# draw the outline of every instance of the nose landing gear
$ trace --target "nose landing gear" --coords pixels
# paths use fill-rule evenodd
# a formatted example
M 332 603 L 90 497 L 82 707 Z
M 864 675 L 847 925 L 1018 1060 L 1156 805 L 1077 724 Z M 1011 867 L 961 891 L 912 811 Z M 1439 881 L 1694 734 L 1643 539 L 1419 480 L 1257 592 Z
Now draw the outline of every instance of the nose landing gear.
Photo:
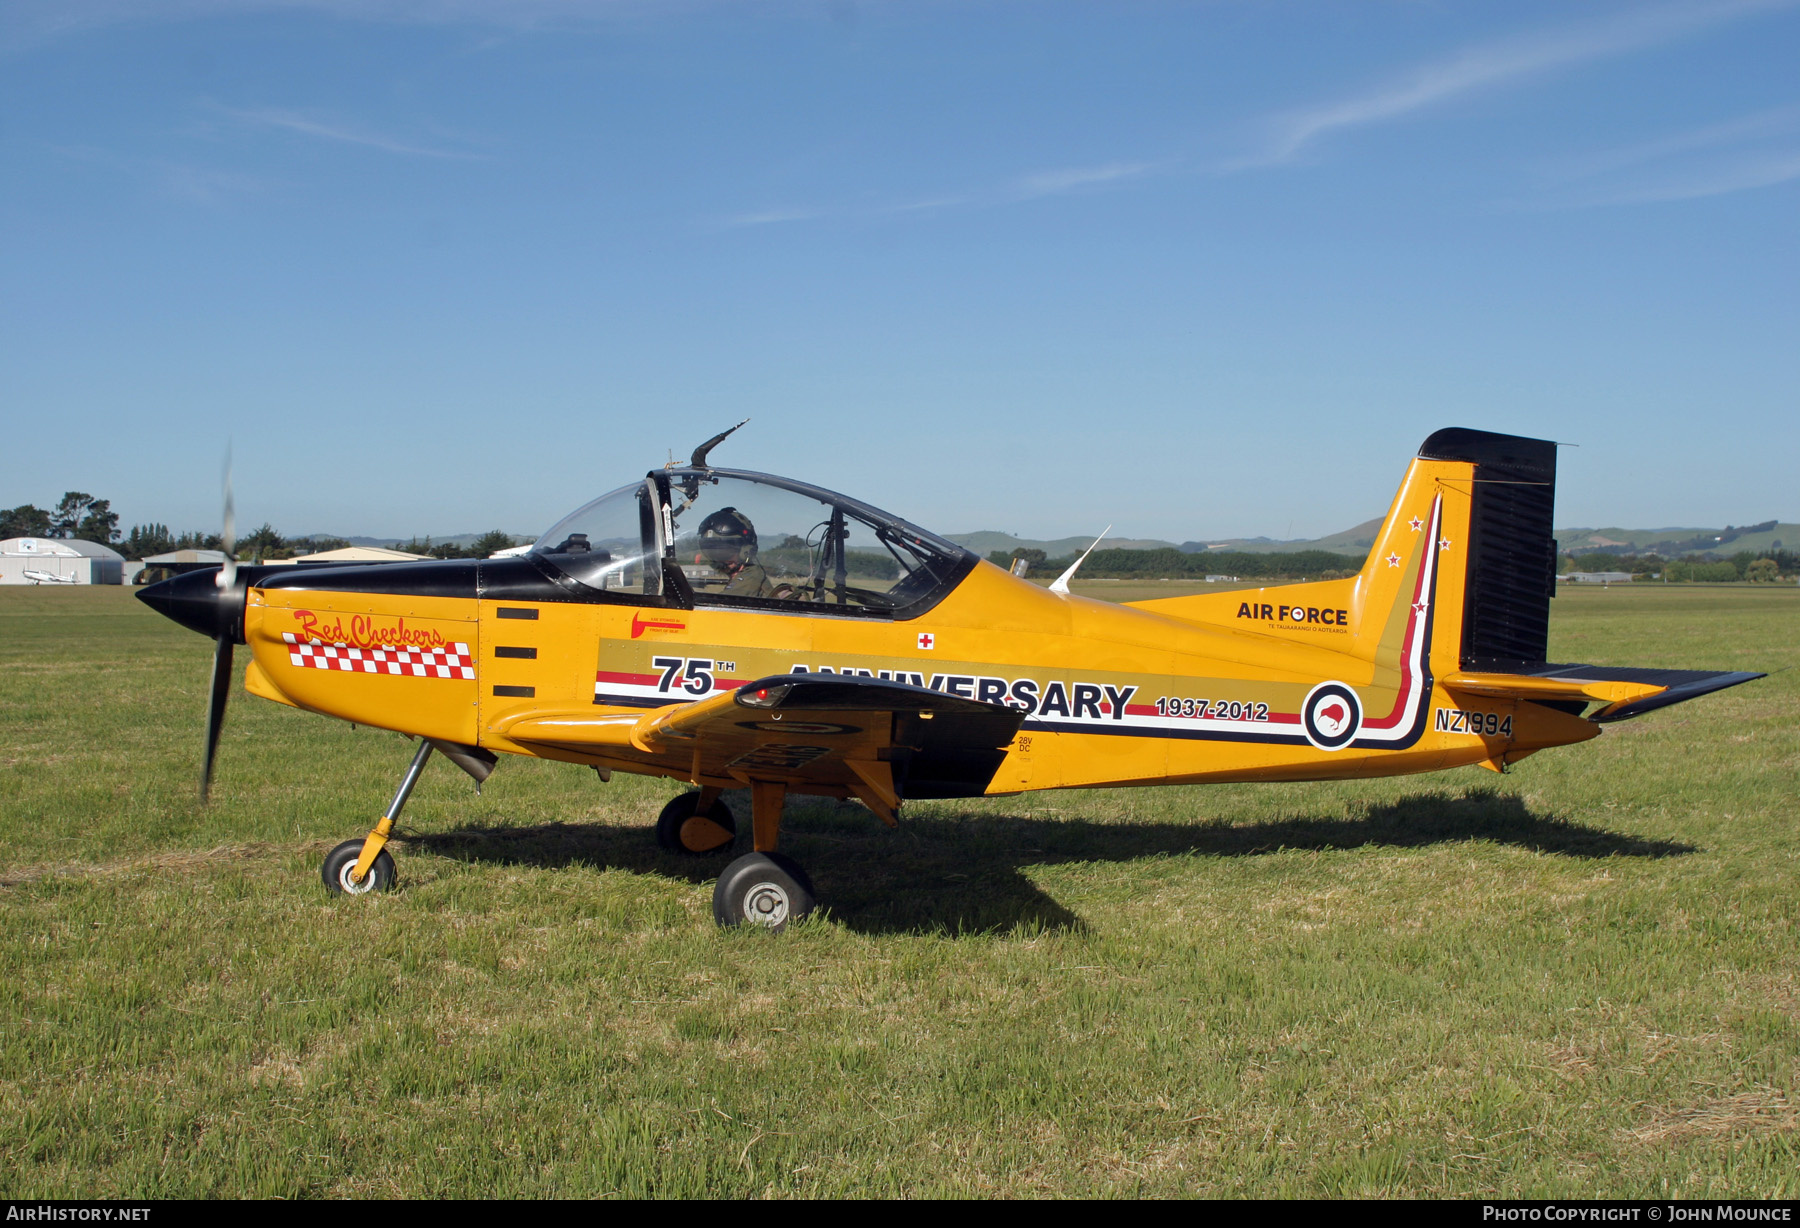
M 361 879 L 354 878 L 354 872 L 366 839 L 353 839 L 335 846 L 324 860 L 321 870 L 322 878 L 326 887 L 336 893 L 359 895 L 390 890 L 396 881 L 397 874 L 393 858 L 385 849 L 378 853 Z
M 321 872 L 325 886 L 332 892 L 358 895 L 391 890 L 397 878 L 393 857 L 384 850 L 391 831 L 434 749 L 432 741 L 421 739 L 419 747 L 390 805 L 376 825 L 364 839 L 347 841 L 335 847 L 326 857 Z

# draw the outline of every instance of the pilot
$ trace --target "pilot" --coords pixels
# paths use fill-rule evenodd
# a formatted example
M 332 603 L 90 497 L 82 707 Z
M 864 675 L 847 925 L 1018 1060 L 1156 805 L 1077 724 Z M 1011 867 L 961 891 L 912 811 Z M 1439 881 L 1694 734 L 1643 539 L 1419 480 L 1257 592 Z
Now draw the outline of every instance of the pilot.
M 698 528 L 701 555 L 728 578 L 722 591 L 724 595 L 752 597 L 772 597 L 780 595 L 764 567 L 756 561 L 758 541 L 754 526 L 747 515 L 728 505 L 706 517 Z

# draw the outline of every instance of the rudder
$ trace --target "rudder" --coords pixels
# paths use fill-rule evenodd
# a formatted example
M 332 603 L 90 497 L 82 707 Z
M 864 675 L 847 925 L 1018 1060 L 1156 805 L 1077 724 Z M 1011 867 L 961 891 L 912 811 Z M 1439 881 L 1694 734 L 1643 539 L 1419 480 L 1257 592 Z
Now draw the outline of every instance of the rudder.
M 1468 546 L 1459 658 L 1463 669 L 1494 669 L 1505 663 L 1546 660 L 1550 603 L 1554 594 L 1557 548 L 1553 527 L 1557 448 L 1553 442 L 1462 428 L 1449 428 L 1433 433 L 1418 450 L 1420 459 L 1473 463 L 1467 532 Z

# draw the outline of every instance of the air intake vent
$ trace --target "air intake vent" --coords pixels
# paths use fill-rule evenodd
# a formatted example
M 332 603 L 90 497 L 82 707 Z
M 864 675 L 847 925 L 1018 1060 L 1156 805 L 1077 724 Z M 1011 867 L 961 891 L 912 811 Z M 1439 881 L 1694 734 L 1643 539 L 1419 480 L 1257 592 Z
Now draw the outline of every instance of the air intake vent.
M 1463 667 L 1491 666 L 1496 662 L 1542 662 L 1546 659 L 1549 610 L 1555 584 L 1556 546 L 1553 530 L 1556 448 L 1553 442 L 1452 427 L 1432 434 L 1420 448 L 1420 458 L 1469 462 L 1476 465 L 1461 652 Z

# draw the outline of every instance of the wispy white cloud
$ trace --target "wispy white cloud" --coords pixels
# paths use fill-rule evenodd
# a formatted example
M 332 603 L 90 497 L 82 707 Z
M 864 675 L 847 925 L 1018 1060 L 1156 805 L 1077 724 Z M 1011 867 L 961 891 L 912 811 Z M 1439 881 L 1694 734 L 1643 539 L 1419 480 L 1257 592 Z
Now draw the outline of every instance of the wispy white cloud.
M 1768 187 L 1800 179 L 1800 147 L 1784 151 L 1743 155 L 1713 165 L 1664 176 L 1660 182 L 1647 183 L 1639 187 L 1622 189 L 1610 196 L 1591 200 L 1591 204 L 1625 204 L 1663 202 L 1703 198 Z
M 576 27 L 670 7 L 671 0 L 9 0 L 0 7 L 0 51 L 16 52 L 96 29 L 122 25 L 143 25 L 263 12 L 310 12 L 345 20 L 390 24 L 482 26 L 511 31 Z
M 117 171 L 146 185 L 157 195 L 191 204 L 218 206 L 264 191 L 271 185 L 258 177 L 187 161 L 132 156 L 90 146 L 58 146 L 54 151 L 65 158 Z
M 975 193 L 960 194 L 945 194 L 894 202 L 863 210 L 868 215 L 897 214 L 916 214 L 993 203 L 991 194 Z
M 1397 80 L 1368 92 L 1272 117 L 1262 149 L 1218 168 L 1236 170 L 1290 162 L 1309 146 L 1332 134 L 1399 119 L 1483 89 L 1495 88 L 1548 72 L 1631 53 L 1687 37 L 1709 28 L 1766 11 L 1793 7 L 1796 0 L 1716 0 L 1710 3 L 1679 3 L 1629 11 L 1612 17 L 1511 38 L 1467 49 L 1445 60 L 1421 66 Z
M 1800 135 L 1800 103 L 1760 111 L 1718 123 L 1691 128 L 1650 140 L 1568 160 L 1554 169 L 1564 178 L 1579 178 L 1603 174 L 1691 153 L 1768 139 L 1778 139 Z
M 741 214 L 723 220 L 719 225 L 730 228 L 822 220 L 917 214 L 963 208 L 989 208 L 1097 189 L 1140 177 L 1176 165 L 1171 161 L 1155 162 L 1119 162 L 1032 172 L 986 188 L 844 208 L 780 208 Z
M 718 222 L 719 227 L 730 229 L 785 224 L 813 220 L 828 215 L 823 210 L 799 208 L 774 208 L 725 217 Z
M 1262 122 L 1260 146 L 1249 154 L 1207 162 L 1177 157 L 1148 161 L 1122 161 L 1034 172 L 985 189 L 898 201 L 871 207 L 784 209 L 748 213 L 726 221 L 728 226 L 752 226 L 852 216 L 915 214 L 957 208 L 992 207 L 1127 182 L 1178 169 L 1211 174 L 1230 174 L 1292 162 L 1311 146 L 1335 134 L 1400 119 L 1484 89 L 1498 88 L 1551 72 L 1646 50 L 1765 12 L 1794 8 L 1800 0 L 1680 0 L 1669 3 L 1494 41 L 1418 67 L 1382 87 L 1333 101 L 1271 115 Z M 1660 158 L 1685 147 L 1712 144 L 1785 123 L 1786 110 L 1667 139 L 1676 143 L 1665 149 L 1656 143 L 1607 155 L 1619 162 Z M 1731 171 L 1683 180 L 1687 187 L 1658 190 L 1699 195 L 1781 180 L 1787 161 L 1779 155 L 1739 160 Z
M 1019 199 L 1026 199 L 1063 194 L 1078 190 L 1142 176 L 1158 168 L 1159 164 L 1154 162 L 1120 162 L 1096 166 L 1071 168 L 1035 173 L 1023 177 L 1016 183 L 1016 194 Z
M 244 124 L 288 131 L 324 140 L 350 144 L 402 155 L 446 159 L 474 159 L 481 155 L 462 151 L 426 146 L 396 139 L 381 133 L 338 121 L 328 121 L 300 112 L 277 109 L 239 109 L 220 107 L 222 113 Z
M 1515 206 L 1532 209 L 1555 209 L 1696 199 L 1771 186 L 1800 178 L 1800 103 L 1760 111 L 1725 121 L 1682 130 L 1650 140 L 1569 159 L 1548 169 L 1553 185 L 1536 199 Z
M 264 191 L 267 185 L 262 179 L 235 172 L 186 163 L 162 162 L 153 167 L 156 182 L 164 195 L 191 203 L 212 206 Z

